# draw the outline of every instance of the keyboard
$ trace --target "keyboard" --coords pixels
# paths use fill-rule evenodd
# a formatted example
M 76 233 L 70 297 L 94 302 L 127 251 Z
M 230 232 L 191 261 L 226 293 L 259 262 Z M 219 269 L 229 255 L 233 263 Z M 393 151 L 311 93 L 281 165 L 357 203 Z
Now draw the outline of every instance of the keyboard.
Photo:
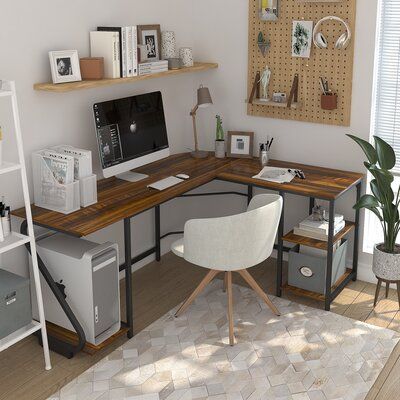
M 147 187 L 161 191 L 173 186 L 174 186 L 184 181 L 184 179 L 181 179 L 174 176 L 171 176 L 166 178 L 148 185 Z

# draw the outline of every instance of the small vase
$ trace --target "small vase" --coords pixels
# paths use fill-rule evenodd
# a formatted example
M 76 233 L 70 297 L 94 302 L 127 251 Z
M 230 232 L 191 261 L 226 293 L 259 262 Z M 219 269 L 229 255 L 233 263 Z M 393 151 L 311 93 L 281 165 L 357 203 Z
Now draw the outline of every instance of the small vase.
M 161 47 L 162 59 L 169 59 L 176 58 L 176 44 L 175 33 L 172 31 L 163 31 L 161 35 Z
M 184 67 L 192 67 L 194 64 L 192 48 L 186 47 L 181 47 L 180 50 L 179 55 L 182 61 L 183 68 Z
M 215 157 L 218 158 L 225 158 L 225 140 L 216 140 L 215 143 Z
M 381 244 L 374 245 L 373 260 L 373 264 L 372 268 L 373 272 L 377 278 L 379 278 L 391 281 L 396 281 L 400 280 L 400 253 L 388 253 L 381 250 L 379 248 Z

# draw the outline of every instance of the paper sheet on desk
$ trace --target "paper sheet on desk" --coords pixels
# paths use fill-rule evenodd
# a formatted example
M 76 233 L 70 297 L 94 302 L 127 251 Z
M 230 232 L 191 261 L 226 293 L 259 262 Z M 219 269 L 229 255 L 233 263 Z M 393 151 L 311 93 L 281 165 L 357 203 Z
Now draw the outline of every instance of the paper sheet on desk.
M 283 168 L 269 167 L 264 167 L 260 172 L 260 173 L 252 177 L 254 178 L 272 182 L 277 183 L 288 183 L 292 181 L 294 177 L 288 170 Z

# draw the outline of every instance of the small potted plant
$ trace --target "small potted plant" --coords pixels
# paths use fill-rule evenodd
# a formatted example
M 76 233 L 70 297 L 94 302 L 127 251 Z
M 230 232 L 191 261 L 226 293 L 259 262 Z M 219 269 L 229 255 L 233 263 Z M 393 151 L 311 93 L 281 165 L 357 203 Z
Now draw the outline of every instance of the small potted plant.
M 370 183 L 371 193 L 363 195 L 358 202 L 354 205 L 354 209 L 367 209 L 374 213 L 380 221 L 383 231 L 384 242 L 375 244 L 374 248 L 372 269 L 377 278 L 392 281 L 396 281 L 400 280 L 400 245 L 396 244 L 396 240 L 400 230 L 400 218 L 398 209 L 400 202 L 400 187 L 396 195 L 391 187 L 395 177 L 391 171 L 396 165 L 396 157 L 393 148 L 381 138 L 374 136 L 375 147 L 368 142 L 353 135 L 347 135 L 357 143 L 363 150 L 368 160 L 364 164 L 367 169 L 371 174 L 373 178 Z
M 215 157 L 218 158 L 225 158 L 225 144 L 224 133 L 222 125 L 222 120 L 220 116 L 216 114 L 216 132 L 215 153 Z

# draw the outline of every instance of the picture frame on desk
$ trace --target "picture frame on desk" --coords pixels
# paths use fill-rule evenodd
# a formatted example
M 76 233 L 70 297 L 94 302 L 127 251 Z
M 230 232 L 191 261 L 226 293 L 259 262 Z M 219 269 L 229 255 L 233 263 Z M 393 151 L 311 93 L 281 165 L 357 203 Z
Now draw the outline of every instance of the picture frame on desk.
M 152 25 L 137 25 L 138 37 L 138 46 L 146 46 L 146 54 L 141 54 L 141 59 L 148 61 L 156 61 L 161 60 L 161 28 L 159 24 Z
M 253 154 L 254 132 L 229 131 L 228 136 L 227 157 L 234 158 L 252 158 Z
M 82 80 L 81 76 L 79 58 L 77 50 L 64 50 L 60 51 L 49 51 L 49 57 L 53 84 L 81 81 Z

